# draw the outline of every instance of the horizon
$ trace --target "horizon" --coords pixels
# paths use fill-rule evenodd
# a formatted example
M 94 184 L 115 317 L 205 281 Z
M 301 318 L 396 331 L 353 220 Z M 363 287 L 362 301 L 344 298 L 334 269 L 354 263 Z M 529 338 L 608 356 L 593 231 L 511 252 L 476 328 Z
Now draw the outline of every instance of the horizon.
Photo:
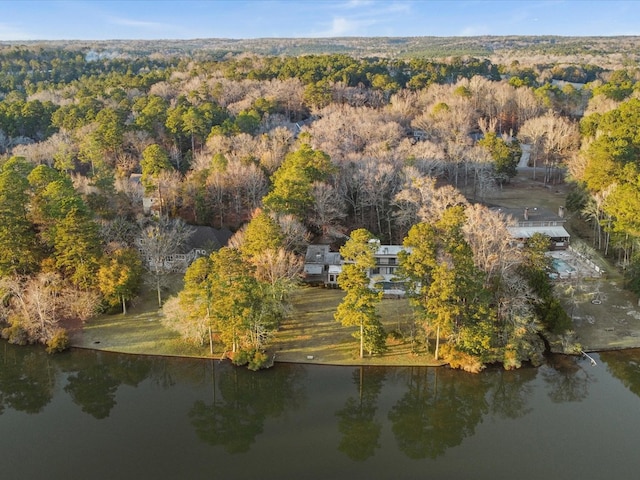
M 631 0 L 602 1 L 576 0 L 389 0 L 226 0 L 148 1 L 34 0 L 26 1 L 0 0 L 4 17 L 0 22 L 0 42 L 39 41 L 187 40 L 206 39 L 237 40 L 371 38 L 525 36 L 596 37 L 640 36 L 640 2 Z

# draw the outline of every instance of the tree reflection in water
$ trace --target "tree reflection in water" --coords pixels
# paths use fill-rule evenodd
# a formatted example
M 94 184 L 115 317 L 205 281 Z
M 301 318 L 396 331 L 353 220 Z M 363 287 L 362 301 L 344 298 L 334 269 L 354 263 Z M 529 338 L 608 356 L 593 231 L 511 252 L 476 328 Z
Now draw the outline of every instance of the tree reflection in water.
M 529 403 L 532 393 L 532 382 L 536 379 L 538 372 L 537 368 L 526 368 L 510 371 L 506 371 L 500 368 L 495 368 L 482 373 L 491 377 L 489 380 L 491 386 L 488 393 L 489 413 L 498 418 L 514 420 L 524 416 L 533 410 Z
M 463 381 L 459 381 L 460 372 L 453 371 L 447 368 L 409 368 L 406 373 L 407 391 L 391 410 L 388 416 L 392 423 L 392 429 L 400 450 L 412 459 L 435 458 L 444 453 L 447 449 L 460 444 L 465 437 L 473 433 L 476 426 L 488 410 L 485 397 L 489 384 L 482 375 L 471 375 Z
M 116 404 L 116 395 L 119 387 L 123 384 L 135 387 L 149 376 L 151 372 L 152 361 L 151 357 L 137 357 L 129 355 L 115 355 L 102 352 L 87 352 L 91 356 L 83 355 L 68 355 L 61 367 L 69 373 L 64 389 L 76 404 L 80 406 L 83 412 L 87 413 L 97 419 L 107 418 Z M 86 362 L 89 357 L 91 362 Z
M 349 397 L 345 403 L 345 407 L 335 413 L 339 420 L 338 427 L 342 437 L 338 449 L 344 453 L 353 460 L 362 461 L 374 455 L 375 449 L 380 447 L 378 442 L 382 426 L 380 422 L 375 420 L 378 397 L 383 386 L 386 375 L 384 368 L 372 368 L 358 367 L 353 374 L 353 380 L 357 388 L 357 397 Z
M 232 454 L 248 452 L 267 428 L 267 420 L 290 414 L 300 415 L 303 420 L 315 414 L 307 409 L 307 394 L 319 391 L 315 382 L 322 379 L 330 389 L 323 392 L 334 406 L 327 413 L 335 412 L 335 425 L 327 425 L 325 439 L 351 461 L 362 462 L 382 454 L 386 438 L 391 438 L 403 454 L 412 459 L 435 459 L 473 435 L 485 417 L 512 420 L 528 415 L 534 408 L 534 389 L 542 386 L 553 403 L 582 401 L 588 396 L 596 371 L 575 357 L 551 356 L 547 364 L 538 368 L 525 368 L 508 372 L 496 367 L 474 375 L 446 368 L 398 367 L 327 368 L 297 365 L 277 365 L 270 370 L 253 372 L 216 361 L 121 355 L 89 351 L 77 351 L 49 357 L 40 347 L 18 347 L 2 342 L 0 346 L 0 414 L 13 410 L 30 414 L 40 414 L 56 395 L 66 391 L 70 400 L 84 412 L 97 419 L 106 419 L 118 405 L 120 386 L 138 387 L 145 381 L 150 388 L 126 401 L 144 401 L 151 395 L 182 388 L 198 396 L 184 402 L 176 413 L 176 418 L 187 413 L 188 428 L 193 428 L 201 442 L 220 447 Z M 640 372 L 639 351 L 601 353 L 601 359 L 611 373 L 620 379 L 629 390 L 640 396 Z M 392 436 L 384 437 L 387 425 Z M 335 379 L 335 392 L 330 388 Z
M 228 363 L 221 363 L 212 362 L 213 374 L 213 398 L 211 403 L 196 401 L 189 413 L 190 421 L 195 428 L 199 438 L 209 444 L 222 446 L 230 453 L 238 453 L 248 451 L 258 435 L 263 432 L 264 423 L 267 418 L 280 416 L 285 411 L 298 408 L 304 398 L 304 392 L 301 388 L 302 383 L 298 377 L 305 371 L 299 367 L 275 368 L 265 371 L 253 372 L 246 369 L 235 368 Z
M 0 415 L 6 406 L 25 413 L 34 414 L 40 412 L 52 400 L 56 379 L 55 367 L 51 365 L 49 357 L 45 355 L 36 347 L 16 347 L 2 342 L 0 346 L 3 351 L 0 368 Z
M 637 360 L 640 358 L 640 350 L 636 349 L 634 350 L 626 350 L 611 352 L 604 352 L 600 353 L 600 360 L 605 363 L 609 373 L 620 380 L 631 392 L 640 398 L 640 361 Z
M 575 402 L 582 401 L 587 397 L 589 384 L 593 381 L 592 376 L 577 362 L 575 357 L 559 355 L 553 355 L 548 360 L 547 365 L 541 367 L 542 376 L 545 381 L 550 387 L 549 397 L 554 403 Z

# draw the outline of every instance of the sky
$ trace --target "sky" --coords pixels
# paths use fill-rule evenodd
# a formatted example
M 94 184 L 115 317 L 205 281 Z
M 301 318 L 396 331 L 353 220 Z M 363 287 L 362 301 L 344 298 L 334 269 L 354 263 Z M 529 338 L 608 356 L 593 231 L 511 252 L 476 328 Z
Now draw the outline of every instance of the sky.
M 134 0 L 124 1 L 84 0 L 0 0 L 0 41 L 47 40 L 170 39 L 218 38 L 241 39 L 256 38 L 341 37 L 360 36 L 373 37 L 511 35 L 611 36 L 616 35 L 640 35 L 640 0 L 608 0 L 598 1 L 576 0 L 260 0 Z

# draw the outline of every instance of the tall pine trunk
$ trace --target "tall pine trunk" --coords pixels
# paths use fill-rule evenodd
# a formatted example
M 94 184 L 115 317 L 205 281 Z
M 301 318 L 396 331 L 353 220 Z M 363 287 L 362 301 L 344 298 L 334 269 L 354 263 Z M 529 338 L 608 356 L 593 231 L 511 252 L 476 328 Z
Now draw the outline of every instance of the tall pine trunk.
M 159 272 L 156 272 L 156 284 L 157 292 L 158 304 L 158 308 L 161 308 L 162 306 L 161 290 L 160 281 L 160 277 Z

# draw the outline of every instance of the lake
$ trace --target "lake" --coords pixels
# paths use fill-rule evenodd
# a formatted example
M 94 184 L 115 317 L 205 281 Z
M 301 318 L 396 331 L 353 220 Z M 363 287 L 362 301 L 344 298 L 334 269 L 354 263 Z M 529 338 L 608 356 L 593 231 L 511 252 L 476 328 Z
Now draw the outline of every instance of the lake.
M 17 347 L 0 342 L 0 465 L 5 479 L 343 479 L 536 479 L 549 478 L 576 479 L 635 478 L 640 468 L 637 439 L 640 431 L 640 350 L 596 354 L 597 367 L 584 358 L 553 356 L 545 366 L 506 372 L 496 367 L 475 375 L 444 368 L 409 367 L 369 368 L 278 364 L 268 371 L 252 372 L 217 361 L 124 355 L 80 350 L 52 356 L 35 347 Z

